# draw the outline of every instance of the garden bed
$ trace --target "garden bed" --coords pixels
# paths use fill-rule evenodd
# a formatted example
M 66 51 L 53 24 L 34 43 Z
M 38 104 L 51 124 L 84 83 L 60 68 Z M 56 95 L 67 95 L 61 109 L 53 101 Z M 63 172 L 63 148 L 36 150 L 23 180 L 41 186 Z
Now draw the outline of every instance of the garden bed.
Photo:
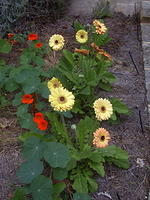
M 141 43 L 140 38 L 140 28 L 136 17 L 129 18 L 121 14 L 116 14 L 112 17 L 105 20 L 106 25 L 109 29 L 109 33 L 112 40 L 105 49 L 114 57 L 114 63 L 112 70 L 118 79 L 114 86 L 113 91 L 108 95 L 111 97 L 116 97 L 120 98 L 128 105 L 132 112 L 130 116 L 122 116 L 120 124 L 111 126 L 106 122 L 102 122 L 102 127 L 106 128 L 111 131 L 112 143 L 117 145 L 129 152 L 130 157 L 131 167 L 127 170 L 118 169 L 117 167 L 106 165 L 106 176 L 103 178 L 96 177 L 99 184 L 98 192 L 92 195 L 94 199 L 103 200 L 107 199 L 120 200 L 145 200 L 148 194 L 148 153 L 149 146 L 148 137 L 149 128 L 148 125 L 148 117 L 146 95 L 143 64 Z M 10 194 L 9 189 L 11 191 L 14 187 L 13 183 L 15 179 L 15 171 L 21 160 L 19 155 L 20 147 L 15 137 L 21 133 L 21 128 L 17 125 L 15 117 L 15 109 L 9 108 L 5 110 L 2 110 L 1 115 L 2 125 L 6 120 L 6 127 L 0 127 L 1 132 L 0 139 L 1 146 L 0 163 L 0 182 L 1 197 L 3 200 L 7 199 Z M 62 34 L 65 38 L 70 49 L 73 49 L 74 44 L 70 44 L 74 35 L 74 31 L 71 26 L 72 25 L 72 21 L 80 17 L 76 16 L 77 17 L 64 17 L 64 19 L 59 20 L 54 24 L 45 21 L 41 22 L 37 21 L 31 31 L 38 33 L 42 38 L 44 40 L 48 40 L 51 35 L 57 33 Z M 92 19 L 89 17 L 85 17 L 79 20 L 84 23 L 91 23 Z M 23 27 L 18 26 L 21 32 L 27 31 L 28 23 L 25 22 Z M 106 93 L 101 91 L 99 93 L 99 97 L 106 97 Z M 11 62 L 15 62 L 15 57 L 17 53 L 16 51 L 14 57 L 8 58 Z M 138 164 L 138 158 L 142 159 L 143 163 Z M 50 65 L 48 58 L 46 58 L 47 65 Z

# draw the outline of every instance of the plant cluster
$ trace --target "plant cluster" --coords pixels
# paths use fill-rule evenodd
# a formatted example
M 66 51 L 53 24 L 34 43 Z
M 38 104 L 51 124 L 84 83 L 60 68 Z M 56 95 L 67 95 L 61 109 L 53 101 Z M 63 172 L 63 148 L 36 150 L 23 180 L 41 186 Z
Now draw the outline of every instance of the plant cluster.
M 112 87 L 112 83 L 117 80 L 110 70 L 112 63 L 112 57 L 100 47 L 110 40 L 108 36 L 107 29 L 105 25 L 102 21 L 94 20 L 92 25 L 85 26 L 76 21 L 74 24 L 76 41 L 80 44 L 80 48 L 75 48 L 73 52 L 69 50 L 63 50 L 65 43 L 65 39 L 62 35 L 56 34 L 50 37 L 49 43 L 49 47 L 40 42 L 38 34 L 29 34 L 27 38 L 29 46 L 23 50 L 20 60 L 20 65 L 15 67 L 9 66 L 2 59 L 0 69 L 0 85 L 3 93 L 9 92 L 15 94 L 12 105 L 17 106 L 17 116 L 20 123 L 21 127 L 29 130 L 20 136 L 20 139 L 23 143 L 23 148 L 22 155 L 25 161 L 20 167 L 17 172 L 17 176 L 22 183 L 26 185 L 16 191 L 12 200 L 24 200 L 30 198 L 34 200 L 66 200 L 72 199 L 75 200 L 91 200 L 89 193 L 96 191 L 98 187 L 97 183 L 93 177 L 96 173 L 103 177 L 105 174 L 104 164 L 107 162 L 112 163 L 119 167 L 126 169 L 129 168 L 128 153 L 115 145 L 109 145 L 111 138 L 109 131 L 103 128 L 100 123 L 107 120 L 112 124 L 118 122 L 120 114 L 130 114 L 127 106 L 117 98 L 101 97 L 100 94 L 101 89 L 111 91 Z M 43 70 L 44 64 L 44 56 L 52 53 L 55 59 L 57 51 L 62 51 L 62 55 L 59 61 L 47 71 Z M 7 53 L 12 49 L 8 41 L 0 39 L 0 53 Z M 16 35 L 12 35 L 12 41 Z

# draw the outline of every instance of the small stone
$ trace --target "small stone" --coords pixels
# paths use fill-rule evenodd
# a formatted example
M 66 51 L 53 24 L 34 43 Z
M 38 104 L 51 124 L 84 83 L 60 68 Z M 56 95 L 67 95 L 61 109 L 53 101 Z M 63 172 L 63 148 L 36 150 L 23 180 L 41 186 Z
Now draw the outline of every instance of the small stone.
M 143 160 L 144 159 L 138 158 L 137 158 L 136 162 L 139 166 L 143 168 L 145 164 Z

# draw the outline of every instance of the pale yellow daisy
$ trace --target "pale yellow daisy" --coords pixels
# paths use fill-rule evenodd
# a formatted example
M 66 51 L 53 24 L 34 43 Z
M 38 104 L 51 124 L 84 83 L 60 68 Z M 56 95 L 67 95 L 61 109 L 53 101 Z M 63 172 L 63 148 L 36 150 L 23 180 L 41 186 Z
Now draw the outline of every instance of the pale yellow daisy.
M 65 41 L 63 36 L 58 34 L 55 34 L 51 36 L 49 40 L 49 45 L 53 50 L 57 51 L 62 49 L 64 45 L 64 43 Z
M 97 99 L 94 103 L 93 107 L 96 115 L 96 118 L 101 121 L 104 120 L 108 120 L 111 116 L 113 113 L 113 109 L 112 105 L 110 101 L 106 99 L 98 98 L 100 99 Z
M 47 85 L 49 90 L 52 91 L 50 90 L 54 89 L 58 88 L 63 87 L 61 83 L 57 78 L 53 77 L 52 79 L 48 81 Z
M 76 36 L 76 40 L 80 43 L 86 43 L 88 39 L 88 32 L 87 32 L 84 30 L 79 30 L 78 32 L 77 30 Z
M 70 110 L 72 109 L 75 102 L 75 98 L 73 94 L 66 89 L 61 87 L 62 88 L 57 88 L 51 91 L 51 95 L 49 95 L 49 101 L 51 104 L 51 105 L 55 111 L 62 111 L 60 112 Z

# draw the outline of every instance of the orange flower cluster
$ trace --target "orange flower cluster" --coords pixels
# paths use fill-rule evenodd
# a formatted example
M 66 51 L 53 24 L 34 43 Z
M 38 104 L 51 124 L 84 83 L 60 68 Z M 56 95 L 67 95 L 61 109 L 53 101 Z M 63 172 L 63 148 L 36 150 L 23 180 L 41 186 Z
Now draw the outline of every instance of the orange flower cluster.
M 88 55 L 90 52 L 90 50 L 84 49 L 79 49 L 75 48 L 74 52 L 83 54 L 84 55 Z
M 33 95 L 29 94 L 25 94 L 25 96 L 24 94 L 21 100 L 22 103 L 27 104 L 32 104 L 34 100 Z
M 45 130 L 46 130 L 48 126 L 48 122 L 44 119 L 44 115 L 42 113 L 38 112 L 39 113 L 35 113 L 35 115 L 33 119 L 33 120 L 37 125 L 39 129 L 44 131 Z
M 110 60 L 112 60 L 112 56 L 102 49 L 98 47 L 95 43 L 91 43 L 91 47 L 95 49 L 98 53 L 99 54 L 100 54 L 106 57 Z
M 39 113 L 35 113 L 33 120 L 37 125 L 39 129 L 43 131 L 47 129 L 48 125 L 48 122 L 44 119 L 44 115 L 42 113 L 38 112 Z M 32 104 L 34 101 L 33 95 L 29 94 L 26 94 L 22 96 L 21 102 L 25 104 Z
M 44 45 L 43 44 L 39 42 L 40 43 L 36 43 L 35 46 L 36 48 L 40 48 Z
M 36 34 L 28 34 L 28 38 L 27 36 L 28 40 L 34 41 L 32 40 L 38 40 L 39 36 Z

